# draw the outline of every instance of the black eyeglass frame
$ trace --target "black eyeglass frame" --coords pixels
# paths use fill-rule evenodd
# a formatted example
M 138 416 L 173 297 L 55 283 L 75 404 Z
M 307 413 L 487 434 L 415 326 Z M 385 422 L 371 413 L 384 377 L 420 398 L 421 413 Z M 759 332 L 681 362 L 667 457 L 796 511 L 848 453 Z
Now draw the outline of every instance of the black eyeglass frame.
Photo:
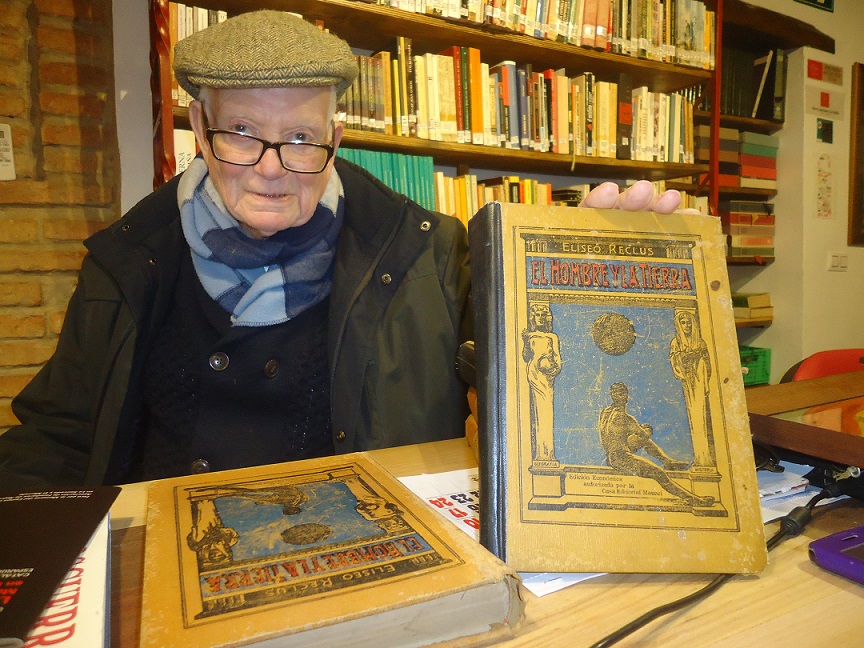
M 211 151 L 216 159 L 222 162 L 238 166 L 254 166 L 259 163 L 268 149 L 274 149 L 283 168 L 293 173 L 306 174 L 320 174 L 325 170 L 327 165 L 334 155 L 335 149 L 332 144 L 328 144 L 309 142 L 295 142 L 287 141 L 273 142 L 247 134 L 229 130 L 212 128 L 206 125 L 206 116 L 201 110 L 205 121 L 205 135 Z M 261 143 L 263 147 L 258 158 L 254 162 L 244 163 L 235 162 L 221 158 L 215 151 L 212 138 L 221 133 L 246 138 Z M 282 145 L 307 146 L 322 149 L 327 152 L 327 156 L 320 169 L 316 171 L 300 170 L 288 167 L 283 160 L 280 149 Z M 335 125 L 332 125 L 332 137 L 335 137 Z

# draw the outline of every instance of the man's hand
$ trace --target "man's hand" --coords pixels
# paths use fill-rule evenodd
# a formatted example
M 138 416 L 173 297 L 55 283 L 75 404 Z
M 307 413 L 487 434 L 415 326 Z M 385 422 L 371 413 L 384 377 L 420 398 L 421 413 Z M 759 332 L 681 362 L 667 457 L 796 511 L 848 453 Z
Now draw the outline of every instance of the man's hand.
M 672 213 L 680 207 L 681 197 L 677 190 L 669 190 L 660 195 L 656 195 L 652 184 L 645 180 L 640 180 L 623 191 L 613 182 L 604 182 L 590 192 L 580 204 L 581 207 L 602 208 L 614 208 L 632 211 L 652 211 L 660 213 Z

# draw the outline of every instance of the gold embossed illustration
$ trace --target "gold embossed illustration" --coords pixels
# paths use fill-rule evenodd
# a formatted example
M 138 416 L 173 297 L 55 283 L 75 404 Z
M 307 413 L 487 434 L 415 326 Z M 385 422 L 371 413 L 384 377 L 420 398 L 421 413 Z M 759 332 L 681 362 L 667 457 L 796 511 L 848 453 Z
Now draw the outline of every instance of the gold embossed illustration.
M 517 228 L 514 236 L 516 277 L 524 277 L 525 289 L 516 292 L 514 335 L 520 342 L 520 363 L 517 369 L 521 520 L 525 521 L 620 526 L 622 510 L 628 512 L 625 525 L 650 527 L 659 524 L 657 511 L 667 512 L 661 524 L 695 528 L 736 529 L 738 524 L 732 499 L 731 464 L 724 435 L 723 408 L 714 370 L 716 350 L 708 344 L 711 312 L 706 304 L 708 288 L 697 235 L 655 238 L 642 234 L 557 234 L 547 229 Z

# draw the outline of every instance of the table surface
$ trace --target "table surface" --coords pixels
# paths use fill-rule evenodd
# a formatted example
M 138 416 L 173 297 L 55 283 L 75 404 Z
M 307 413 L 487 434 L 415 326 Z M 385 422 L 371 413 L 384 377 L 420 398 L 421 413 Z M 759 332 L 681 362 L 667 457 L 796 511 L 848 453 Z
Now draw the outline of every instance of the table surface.
M 823 570 L 809 560 L 808 542 L 843 529 L 864 525 L 864 504 L 851 500 L 844 507 L 822 507 L 802 535 L 786 539 L 769 553 L 768 567 L 758 575 L 737 575 L 701 602 L 658 619 L 621 641 L 620 646 L 650 645 L 733 646 L 776 645 L 836 646 L 858 644 L 864 627 L 864 587 Z M 500 646 L 588 646 L 653 608 L 691 594 L 711 580 L 709 575 L 610 574 L 586 581 L 540 598 L 527 592 L 526 618 L 513 638 Z M 146 505 L 146 484 L 125 485 L 112 510 L 112 570 L 111 645 L 123 648 L 138 646 Z M 748 409 L 758 413 L 773 414 L 864 394 L 864 373 L 854 378 L 806 381 L 747 390 Z M 445 471 L 476 466 L 475 456 L 463 438 L 448 441 L 374 451 L 375 458 L 396 476 Z M 768 538 L 777 528 L 776 522 L 765 529 Z

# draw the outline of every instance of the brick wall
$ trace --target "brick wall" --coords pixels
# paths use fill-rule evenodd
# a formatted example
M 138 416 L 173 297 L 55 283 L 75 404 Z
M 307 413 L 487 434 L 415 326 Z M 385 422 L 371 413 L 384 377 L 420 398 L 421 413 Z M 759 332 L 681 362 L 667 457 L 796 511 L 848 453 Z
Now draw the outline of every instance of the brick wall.
M 10 124 L 17 177 L 12 181 L 0 181 L 0 433 L 15 423 L 10 401 L 52 354 L 85 250 L 81 241 L 119 216 L 119 163 L 114 104 L 111 0 L 4 0 L 0 18 L 0 123 Z

